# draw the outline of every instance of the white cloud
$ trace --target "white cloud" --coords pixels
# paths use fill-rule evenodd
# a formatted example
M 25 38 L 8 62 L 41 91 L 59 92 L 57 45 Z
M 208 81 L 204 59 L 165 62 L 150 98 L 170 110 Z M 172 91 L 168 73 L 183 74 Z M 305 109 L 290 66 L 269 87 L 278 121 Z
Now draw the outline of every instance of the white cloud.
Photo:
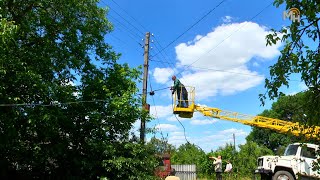
M 218 132 L 221 134 L 226 135 L 230 134 L 229 135 L 235 134 L 235 136 L 247 136 L 248 134 L 248 133 L 241 129 L 240 129 L 230 128 L 232 129 L 228 129 Z
M 169 105 L 165 106 L 151 106 L 150 109 L 150 113 L 153 117 L 164 118 L 169 116 L 173 114 L 173 112 L 172 105 Z
M 139 133 L 141 122 L 142 121 L 138 120 L 134 122 L 131 127 L 130 132 L 131 133 L 134 133 L 135 135 L 135 136 L 139 137 L 140 131 Z M 131 134 L 130 135 L 131 138 Z
M 182 43 L 175 47 L 178 61 L 177 66 L 179 67 L 192 65 L 189 69 L 184 71 L 180 80 L 186 85 L 195 86 L 197 91 L 197 100 L 215 96 L 218 94 L 227 95 L 233 94 L 240 91 L 243 91 L 256 86 L 263 82 L 264 76 L 249 69 L 248 65 L 253 58 L 260 60 L 269 60 L 274 58 L 280 53 L 278 49 L 281 44 L 266 47 L 266 43 L 265 36 L 270 33 L 266 28 L 252 22 L 245 22 L 241 23 L 224 24 L 216 28 L 204 36 L 196 36 L 191 44 Z
M 290 92 L 284 93 L 288 96 L 292 96 L 297 94 L 299 92 L 296 91 L 292 91 L 294 92 Z
M 163 132 L 167 132 L 176 131 L 179 129 L 176 125 L 170 124 L 159 124 L 155 126 L 155 129 L 159 130 Z
M 299 85 L 299 89 L 300 87 L 301 91 L 307 90 L 308 88 L 304 82 L 300 82 Z
M 226 23 L 227 23 L 231 22 L 233 18 L 230 16 L 226 16 L 222 18 L 222 21 Z
M 186 118 L 182 118 L 177 115 L 176 116 L 174 115 L 170 116 L 166 119 L 169 121 L 177 122 L 178 120 L 181 121 L 186 121 L 191 119 Z
M 174 74 L 174 70 L 170 68 L 155 68 L 154 71 L 153 75 L 157 83 L 165 84 L 169 81 L 171 76 Z
M 201 137 L 195 137 L 191 139 L 190 140 L 190 141 L 199 145 L 205 152 L 209 152 L 218 148 L 219 147 L 224 147 L 228 142 L 229 144 L 232 143 L 233 145 L 233 133 L 235 133 L 236 141 L 236 145 L 242 144 L 246 141 L 239 141 L 249 134 L 245 131 L 243 129 L 239 129 L 231 128 L 232 129 L 228 129 L 216 132 L 215 133 L 206 131 L 204 133 Z
M 300 82 L 298 85 L 297 89 L 293 90 L 295 91 L 289 91 L 292 89 L 286 89 L 288 90 L 284 92 L 286 95 L 291 96 L 295 95 L 300 92 L 307 90 L 308 88 L 305 84 L 304 82 Z
M 255 67 L 259 67 L 259 63 L 255 62 L 253 62 L 253 66 Z
M 217 122 L 217 120 L 212 119 L 208 120 L 210 119 L 200 120 L 194 119 L 193 121 L 192 119 L 190 123 L 194 125 L 202 125 L 213 124 Z

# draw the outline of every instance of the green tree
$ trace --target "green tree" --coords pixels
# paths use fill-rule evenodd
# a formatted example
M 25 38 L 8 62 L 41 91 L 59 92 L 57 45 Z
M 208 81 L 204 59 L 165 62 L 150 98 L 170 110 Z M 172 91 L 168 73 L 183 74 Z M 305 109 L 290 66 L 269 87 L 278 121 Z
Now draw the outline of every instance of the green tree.
M 206 172 L 204 168 L 203 168 L 208 160 L 208 159 L 205 152 L 199 147 L 195 145 L 190 143 L 188 143 L 180 145 L 172 155 L 171 158 L 171 163 L 174 164 L 195 164 L 197 168 L 197 174 L 200 176 L 202 176 L 207 173 Z
M 306 123 L 305 111 L 305 107 L 302 106 L 306 100 L 306 92 L 301 92 L 294 95 L 284 96 L 280 97 L 277 101 L 273 103 L 271 109 L 263 111 L 260 115 L 266 117 L 274 118 L 294 122 L 298 122 L 303 124 Z M 249 141 L 252 141 L 264 146 L 272 150 L 278 154 L 283 154 L 285 148 L 289 143 L 296 142 L 304 142 L 306 139 L 303 137 L 296 137 L 289 133 L 283 134 L 267 129 L 257 127 L 253 127 L 253 129 L 247 137 L 246 139 Z
M 168 139 L 166 138 L 156 139 L 158 138 L 152 137 L 150 141 L 146 144 L 152 148 L 154 150 L 155 154 L 162 155 L 160 154 L 168 153 L 170 154 L 175 152 L 175 147 L 172 145 L 168 143 Z
M 226 165 L 226 161 L 230 160 L 232 163 L 237 161 L 236 156 L 237 153 L 234 147 L 231 143 L 228 143 L 224 146 L 219 147 L 216 151 L 212 151 L 207 155 L 208 157 L 211 156 L 217 157 L 220 155 L 222 158 L 222 162 L 223 170 L 224 170 Z M 208 160 L 207 162 L 206 160 L 205 172 L 210 175 L 215 173 L 214 169 L 213 162 L 212 160 Z
M 106 18 L 107 10 L 97 7 L 98 0 L 41 0 L 23 1 L 5 0 L 0 2 L 1 23 L 0 30 L 2 41 L 0 47 L 0 105 L 0 136 L 0 177 L 12 179 L 16 178 L 86 179 L 94 179 L 98 177 L 104 177 L 108 179 L 153 179 L 154 153 L 147 147 L 130 141 L 129 132 L 134 122 L 147 114 L 140 109 L 140 97 L 135 94 L 139 91 L 135 84 L 141 73 L 136 69 L 132 69 L 126 64 L 117 64 L 120 54 L 115 53 L 110 45 L 105 42 L 104 36 L 112 30 L 112 25 Z M 7 44 L 3 44 L 3 38 L 5 42 L 13 41 Z
M 297 73 L 301 75 L 301 79 L 309 89 L 307 93 L 307 100 L 303 105 L 309 110 L 305 112 L 308 118 L 307 119 L 308 124 L 312 124 L 319 125 L 318 117 L 320 116 L 320 69 L 320 43 L 319 45 L 320 37 L 319 18 L 320 5 L 318 0 L 304 0 L 300 1 L 284 0 L 275 0 L 273 4 L 277 7 L 285 3 L 286 5 L 286 9 L 297 8 L 300 10 L 300 22 L 294 22 L 289 26 L 277 31 L 274 29 L 272 34 L 267 35 L 267 45 L 271 45 L 280 42 L 284 43 L 284 46 L 278 59 L 277 63 L 270 67 L 270 78 L 265 80 L 265 86 L 267 89 L 267 93 L 259 95 L 263 104 L 267 96 L 271 99 L 277 98 L 284 94 L 278 90 L 283 86 L 289 86 L 289 79 L 291 74 Z
M 253 175 L 254 171 L 257 167 L 257 161 L 258 157 L 268 155 L 273 155 L 273 152 L 269 149 L 263 146 L 259 146 L 257 143 L 249 141 L 247 141 L 246 144 L 242 145 L 239 145 L 240 150 L 238 154 L 237 153 L 236 161 L 234 161 L 234 168 L 236 168 L 240 176 L 245 176 L 250 177 Z

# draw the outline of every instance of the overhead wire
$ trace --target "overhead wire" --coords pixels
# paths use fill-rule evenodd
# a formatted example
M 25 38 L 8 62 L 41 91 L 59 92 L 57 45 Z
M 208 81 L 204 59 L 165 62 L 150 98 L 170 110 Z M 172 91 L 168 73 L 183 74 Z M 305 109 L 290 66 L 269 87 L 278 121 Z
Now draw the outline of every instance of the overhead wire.
M 164 141 L 163 131 L 162 133 L 160 122 L 158 117 L 157 108 L 155 103 L 154 96 L 152 96 L 151 95 L 153 104 L 155 111 L 155 118 L 157 119 L 159 127 L 160 133 L 161 136 Z M 150 82 L 149 80 L 150 84 L 149 82 L 151 93 L 153 91 L 152 88 L 151 79 L 149 74 L 149 78 Z
M 125 18 L 118 13 L 118 12 L 113 9 L 110 9 L 114 12 L 121 18 L 135 29 L 140 33 L 143 35 L 145 34 L 142 32 L 132 24 Z
M 263 75 L 249 74 L 237 72 L 225 70 L 219 69 L 207 68 L 203 67 L 191 66 L 190 67 L 197 69 L 207 70 L 209 71 L 224 72 L 235 74 L 248 76 L 259 77 L 263 77 Z M 169 63 L 167 62 L 155 60 L 152 60 L 152 58 L 150 61 L 165 63 Z M 300 82 L 300 80 L 293 79 L 291 80 L 289 81 L 296 81 Z M 189 65 L 181 65 L 182 67 L 187 66 Z M 175 63 L 171 63 L 169 64 L 173 64 Z
M 157 53 L 153 56 L 157 56 L 160 53 L 166 49 L 176 41 L 190 30 L 205 18 L 210 14 L 224 2 L 227 0 L 222 0 L 222 1 L 218 3 L 215 7 L 210 10 L 198 20 L 194 23 L 182 33 L 172 41 L 163 48 Z
M 112 12 L 113 12 L 126 22 L 129 26 L 133 27 L 133 29 L 131 28 L 129 28 L 117 18 L 112 15 L 109 12 L 107 16 L 108 16 L 115 21 L 121 26 L 123 26 L 125 30 L 128 34 L 131 39 L 132 39 L 141 46 L 141 43 L 136 39 L 142 39 L 141 32 L 140 30 L 125 18 L 113 8 L 107 5 L 107 3 L 103 1 L 99 1 L 107 7 L 109 7 Z M 136 32 L 132 30 L 132 29 L 136 30 Z
M 120 9 L 132 19 L 140 26 L 146 31 L 147 31 L 146 27 L 145 27 L 135 18 L 131 15 L 122 7 L 117 2 L 113 0 L 111 0 L 115 5 L 119 7 L 119 9 Z M 136 30 L 142 34 L 143 34 L 143 32 L 131 23 L 129 22 L 122 16 L 118 12 L 113 9 L 115 8 L 111 8 L 111 10 L 112 10 L 119 16 L 131 25 Z M 162 47 L 155 36 L 151 35 L 154 37 L 155 37 L 155 47 L 159 52 L 161 47 L 162 49 Z M 163 53 L 161 53 L 162 57 L 168 62 L 169 62 Z M 169 65 L 170 68 L 174 70 L 174 65 L 172 68 L 171 65 Z M 165 68 L 166 66 L 166 64 L 162 63 L 164 66 Z M 160 48 L 158 46 L 159 44 Z
M 160 43 L 160 42 L 156 36 L 152 36 L 155 38 L 155 46 L 158 51 L 161 54 L 165 61 L 170 67 L 170 68 L 174 70 L 175 69 L 174 64 L 169 62 L 168 58 L 169 60 L 170 58 L 166 52 L 166 51 L 160 52 L 160 49 L 161 49 L 163 48 L 161 44 Z M 172 64 L 172 68 L 171 65 L 171 63 Z
M 183 129 L 184 137 L 187 143 L 191 144 L 188 140 L 186 136 L 186 131 L 185 127 L 181 122 L 176 115 L 175 113 L 174 115 L 175 117 L 178 122 L 179 122 Z M 174 99 L 173 101 L 173 96 L 171 96 L 172 98 L 172 111 L 174 111 L 174 101 L 173 103 Z
M 161 61 L 159 60 L 158 62 L 162 63 L 166 68 L 168 64 L 168 67 L 172 69 L 173 71 L 174 69 L 174 65 L 170 65 L 172 64 L 168 62 L 167 59 L 163 53 L 160 53 L 163 58 L 165 61 Z M 158 45 L 156 45 L 155 43 L 155 47 L 158 51 L 159 49 Z M 150 61 L 152 60 L 150 59 L 149 59 Z
M 122 40 L 118 37 L 113 34 L 109 33 L 111 34 L 107 34 L 110 36 L 114 39 L 121 43 L 120 48 L 126 45 L 128 45 L 128 43 L 123 40 Z M 140 48 L 139 50 L 137 46 L 134 46 L 134 50 L 138 52 L 139 53 L 141 53 L 142 52 Z M 120 28 L 119 30 L 121 30 Z
M 102 1 L 99 1 L 102 3 L 106 6 L 110 8 L 110 10 L 114 12 L 116 14 L 128 24 L 136 30 L 143 35 L 143 33 L 135 26 L 125 18 L 113 8 L 112 8 L 109 6 L 108 6 L 106 2 Z M 120 9 L 124 11 L 125 12 L 120 6 L 118 3 L 116 3 L 113 1 L 116 5 L 120 7 Z M 107 14 L 110 15 L 110 13 Z
M 8 103 L 0 104 L 0 107 L 7 107 L 24 106 L 52 106 L 65 105 L 81 103 L 88 103 L 103 102 L 107 102 L 108 100 L 97 99 L 95 100 L 87 100 L 69 101 L 65 102 L 51 101 L 51 102 L 47 104 L 39 103 Z M 148 93 L 159 91 L 160 91 L 171 88 L 172 87 L 164 87 L 166 88 L 162 88 L 147 92 Z M 141 94 L 136 94 L 139 95 L 143 95 Z
M 125 29 L 125 31 L 129 33 L 129 37 L 133 39 L 134 41 L 140 45 L 142 44 L 137 41 L 137 39 L 139 39 L 141 39 L 141 37 L 137 34 L 134 32 L 129 28 L 117 19 L 111 15 L 109 13 L 109 17 L 111 17 L 113 19 L 120 25 Z M 134 37 L 139 37 L 136 39 L 136 38 Z
M 113 0 L 110 0 L 115 4 L 124 12 L 135 21 L 138 23 L 136 24 L 139 24 L 146 32 L 147 30 L 137 19 L 132 16 L 125 10 L 123 10 L 125 9 L 121 7 L 118 3 Z
M 186 69 L 192 65 L 197 62 L 203 57 L 208 54 L 213 50 L 214 50 L 218 47 L 226 40 L 232 36 L 234 34 L 244 27 L 249 23 L 245 22 L 244 24 L 234 31 L 228 36 L 221 41 L 214 47 L 210 49 L 210 50 L 206 52 L 196 60 L 190 64 L 182 71 L 177 74 L 178 75 L 185 71 Z M 260 11 L 249 20 L 251 21 L 261 14 L 261 13 L 273 4 L 273 1 L 266 6 Z

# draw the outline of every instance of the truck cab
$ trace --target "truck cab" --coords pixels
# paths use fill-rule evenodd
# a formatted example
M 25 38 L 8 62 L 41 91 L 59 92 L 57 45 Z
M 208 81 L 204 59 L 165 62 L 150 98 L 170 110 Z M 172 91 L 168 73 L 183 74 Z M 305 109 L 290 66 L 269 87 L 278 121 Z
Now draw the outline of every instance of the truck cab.
M 320 173 L 313 169 L 313 164 L 317 159 L 316 152 L 319 148 L 318 145 L 306 143 L 307 144 L 295 143 L 287 146 L 287 147 L 283 156 L 265 156 L 259 157 L 257 161 L 258 167 L 255 172 L 261 175 L 261 179 L 279 179 L 292 180 L 300 178 L 304 180 L 320 179 Z

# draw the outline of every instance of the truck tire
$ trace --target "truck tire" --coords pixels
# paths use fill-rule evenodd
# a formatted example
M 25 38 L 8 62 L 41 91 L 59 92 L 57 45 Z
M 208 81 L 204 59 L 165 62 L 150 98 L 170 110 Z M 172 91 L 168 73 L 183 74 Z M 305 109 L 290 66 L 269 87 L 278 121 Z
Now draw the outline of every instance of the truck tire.
M 295 179 L 290 172 L 284 171 L 277 171 L 274 175 L 272 179 L 273 180 L 295 180 Z

